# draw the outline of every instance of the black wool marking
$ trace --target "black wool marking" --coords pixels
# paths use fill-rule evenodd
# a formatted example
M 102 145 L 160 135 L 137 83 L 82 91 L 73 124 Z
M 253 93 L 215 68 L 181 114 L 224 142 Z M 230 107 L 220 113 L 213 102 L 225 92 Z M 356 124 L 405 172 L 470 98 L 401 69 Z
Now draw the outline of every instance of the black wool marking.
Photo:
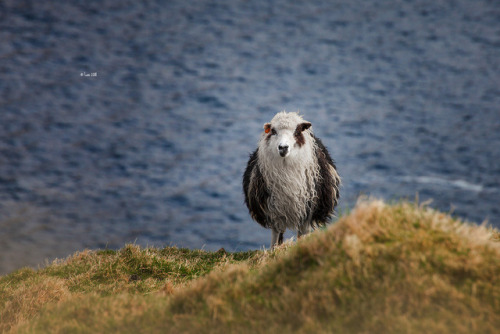
M 296 142 L 299 146 L 300 147 L 305 144 L 305 140 L 304 136 L 302 132 L 310 127 L 311 127 L 311 123 L 307 122 L 303 122 L 305 123 L 298 124 L 294 132 L 294 135 Z
M 340 181 L 332 176 L 328 166 L 332 166 L 336 170 L 335 164 L 326 148 L 320 139 L 313 136 L 317 144 L 318 149 L 317 149 L 316 153 L 320 170 L 320 178 L 316 184 L 316 189 L 318 198 L 312 214 L 312 220 L 316 222 L 319 225 L 323 225 L 331 219 L 334 213 L 334 209 L 338 202 Z
M 277 133 L 275 129 L 271 129 L 270 125 L 269 128 L 268 128 L 270 132 L 266 137 L 266 142 L 268 142 L 272 136 L 277 134 Z M 266 130 L 267 132 L 267 129 Z
M 257 164 L 258 158 L 257 154 L 258 150 L 257 148 L 250 156 L 243 178 L 243 187 L 245 199 L 245 203 L 249 210 L 251 217 L 261 225 L 266 228 L 270 228 L 270 223 L 267 218 L 265 211 L 267 210 L 267 202 L 269 195 L 264 179 Z M 253 193 L 249 194 L 249 189 L 251 189 Z M 253 178 L 252 176 L 255 169 L 255 175 Z
M 295 140 L 296 142 L 299 146 L 300 147 L 305 144 L 305 139 L 302 133 L 301 132 L 297 132 L 297 129 L 294 134 Z

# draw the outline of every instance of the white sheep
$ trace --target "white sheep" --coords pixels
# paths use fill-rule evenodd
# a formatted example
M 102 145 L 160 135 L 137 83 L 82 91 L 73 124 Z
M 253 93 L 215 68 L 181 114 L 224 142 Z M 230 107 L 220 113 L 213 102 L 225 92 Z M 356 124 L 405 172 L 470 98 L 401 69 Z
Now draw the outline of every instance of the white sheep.
M 339 197 L 340 178 L 336 170 L 335 164 L 321 140 L 313 135 L 311 123 L 306 121 L 297 113 L 280 112 L 276 114 L 270 123 L 266 123 L 257 148 L 250 156 L 243 178 L 243 187 L 245 198 L 245 202 L 252 218 L 264 227 L 272 230 L 271 247 L 281 244 L 283 240 L 283 234 L 287 228 L 297 231 L 297 238 L 309 233 L 312 227 L 323 225 L 331 219 Z

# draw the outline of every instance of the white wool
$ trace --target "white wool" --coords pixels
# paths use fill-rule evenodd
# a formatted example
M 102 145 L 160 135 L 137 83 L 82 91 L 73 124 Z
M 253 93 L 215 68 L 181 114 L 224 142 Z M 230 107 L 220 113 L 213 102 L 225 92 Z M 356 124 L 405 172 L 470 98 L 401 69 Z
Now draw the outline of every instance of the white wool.
M 286 111 L 282 111 L 282 112 L 277 113 L 270 122 L 272 126 L 278 129 L 289 129 L 294 130 L 297 125 L 301 123 L 306 122 L 297 112 L 293 112 L 287 113 Z
M 311 217 L 307 217 L 307 211 L 311 212 L 310 207 L 318 199 L 315 187 L 320 175 L 319 166 L 315 152 L 317 146 L 314 138 L 309 134 L 313 133 L 310 128 L 302 132 L 306 143 L 301 146 L 296 143 L 293 134 L 298 124 L 306 122 L 301 116 L 296 113 L 279 112 L 271 121 L 271 128 L 276 129 L 278 133 L 267 139 L 268 134 L 263 134 L 259 142 L 258 159 L 258 164 L 270 194 L 267 205 L 269 218 L 276 230 L 284 232 L 286 228 L 297 230 L 302 224 L 309 224 Z M 284 158 L 279 155 L 277 146 L 285 142 L 290 144 L 290 154 Z

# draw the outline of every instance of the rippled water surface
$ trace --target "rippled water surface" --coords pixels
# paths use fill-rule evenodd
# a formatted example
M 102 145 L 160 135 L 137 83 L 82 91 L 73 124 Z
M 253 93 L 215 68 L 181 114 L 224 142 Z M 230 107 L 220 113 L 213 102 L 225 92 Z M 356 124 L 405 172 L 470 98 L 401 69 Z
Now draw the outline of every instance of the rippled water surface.
M 230 251 L 261 248 L 270 242 L 270 232 L 251 221 L 242 200 L 241 179 L 249 153 L 255 148 L 263 126 L 278 110 L 300 111 L 329 149 L 343 178 L 341 208 L 352 207 L 360 194 L 371 194 L 391 200 L 418 195 L 421 201 L 433 198 L 432 206 L 478 223 L 486 219 L 500 227 L 500 3 L 496 1 L 283 1 L 6 1 L 0 3 L 0 274 L 25 265 L 34 265 L 87 248 L 118 248 L 129 242 L 157 246 L 172 245 L 213 250 L 223 247 Z

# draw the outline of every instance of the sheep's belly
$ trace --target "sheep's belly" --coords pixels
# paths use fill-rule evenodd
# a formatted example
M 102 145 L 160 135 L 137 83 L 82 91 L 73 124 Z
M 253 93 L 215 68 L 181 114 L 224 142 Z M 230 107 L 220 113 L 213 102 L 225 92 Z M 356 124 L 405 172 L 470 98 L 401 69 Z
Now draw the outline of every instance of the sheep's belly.
M 308 218 L 310 215 L 310 210 L 312 194 L 310 192 L 304 193 L 302 188 L 302 192 L 294 192 L 287 188 L 288 189 L 280 189 L 285 191 L 276 191 L 278 189 L 274 189 L 273 195 L 269 198 L 268 203 L 269 217 L 273 227 L 281 232 L 287 229 L 297 230 L 301 225 L 308 223 Z

